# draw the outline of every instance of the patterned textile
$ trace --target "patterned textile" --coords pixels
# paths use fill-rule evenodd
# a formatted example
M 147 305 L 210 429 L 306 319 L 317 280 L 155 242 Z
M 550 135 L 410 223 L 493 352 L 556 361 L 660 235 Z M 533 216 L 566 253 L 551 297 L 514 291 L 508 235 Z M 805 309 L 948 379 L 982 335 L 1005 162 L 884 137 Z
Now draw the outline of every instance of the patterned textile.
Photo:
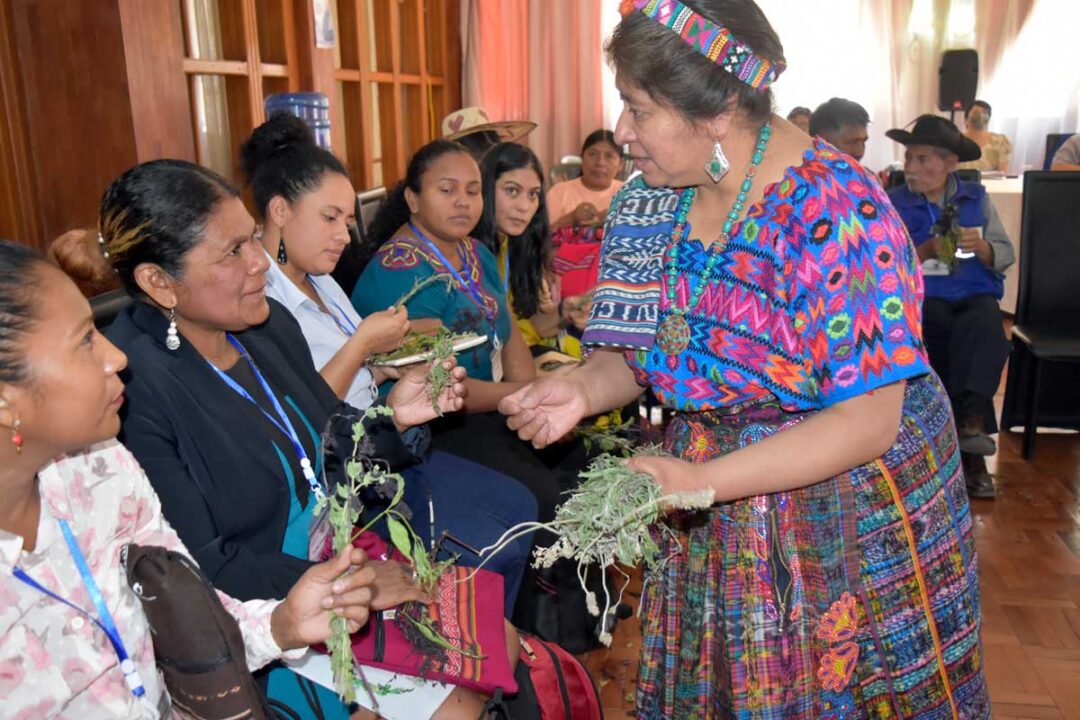
M 637 718 L 784 720 L 898 718 L 983 720 L 990 717 L 990 704 L 982 672 L 979 599 L 971 521 L 949 402 L 935 375 L 929 374 L 907 384 L 899 436 L 882 458 L 825 481 L 793 492 L 752 497 L 671 518 L 676 537 L 656 536 L 669 560 L 647 583 L 643 604 L 643 642 Z M 801 420 L 806 414 L 787 413 L 773 402 L 743 407 L 730 413 L 677 414 L 668 431 L 666 450 L 687 460 L 700 463 L 759 441 Z
M 39 473 L 41 512 L 36 548 L 26 552 L 22 537 L 0 530 L 0 715 L 6 718 L 41 720 L 48 718 L 153 718 L 170 716 L 168 696 L 155 665 L 152 638 L 140 602 L 129 586 L 119 559 L 122 548 L 129 544 L 156 545 L 190 555 L 162 514 L 159 500 L 137 461 L 124 446 L 112 439 L 80 453 L 58 458 Z M 128 691 L 114 651 L 102 630 L 74 610 L 23 584 L 11 574 L 16 564 L 37 581 L 82 608 L 93 611 L 93 605 L 58 526 L 57 519 L 65 519 L 71 527 L 131 657 L 140 672 L 152 708 L 143 708 Z M 298 658 L 304 649 L 281 653 L 270 632 L 270 615 L 279 602 L 258 600 L 241 603 L 219 592 L 223 605 L 237 619 L 244 636 L 248 666 L 254 670 L 278 657 Z
M 676 358 L 654 346 L 655 326 L 670 314 L 662 256 L 670 239 L 677 194 L 668 188 L 647 189 L 638 179 L 626 187 L 609 216 L 601 262 L 601 280 L 583 343 L 637 348 L 630 364 L 666 405 L 682 410 L 707 410 L 776 397 L 788 411 L 819 409 L 929 370 L 920 329 L 921 278 L 913 248 L 902 223 L 878 184 L 866 171 L 820 140 L 799 165 L 786 170 L 783 180 L 770 186 L 734 230 L 712 275 L 713 280 L 687 318 L 691 329 L 690 347 Z M 700 282 L 707 254 L 699 240 L 690 240 L 677 246 L 677 300 L 683 306 Z M 686 237 L 694 238 L 689 224 Z
M 505 346 L 510 334 L 512 315 L 508 307 L 506 293 L 494 256 L 485 246 L 471 238 L 461 240 L 460 247 L 474 283 L 480 290 L 484 307 L 483 312 L 465 290 L 453 282 L 450 292 L 442 283 L 431 284 L 407 302 L 410 318 L 439 318 L 444 326 L 454 332 L 488 335 L 488 342 L 458 354 L 458 361 L 472 378 L 492 380 L 492 345 L 495 334 Z M 424 242 L 410 235 L 407 226 L 403 226 L 394 237 L 383 245 L 361 275 L 351 297 L 355 309 L 363 316 L 386 308 L 411 289 L 415 282 L 437 274 L 448 274 L 445 267 Z M 495 313 L 496 319 L 494 329 L 486 316 Z
M 676 0 L 624 0 L 621 7 L 623 15 L 636 8 L 651 19 L 678 34 L 681 39 L 703 55 L 743 82 L 756 90 L 764 92 L 786 68 L 784 63 L 775 63 L 756 56 L 751 48 L 735 38 L 727 28 L 712 22 Z

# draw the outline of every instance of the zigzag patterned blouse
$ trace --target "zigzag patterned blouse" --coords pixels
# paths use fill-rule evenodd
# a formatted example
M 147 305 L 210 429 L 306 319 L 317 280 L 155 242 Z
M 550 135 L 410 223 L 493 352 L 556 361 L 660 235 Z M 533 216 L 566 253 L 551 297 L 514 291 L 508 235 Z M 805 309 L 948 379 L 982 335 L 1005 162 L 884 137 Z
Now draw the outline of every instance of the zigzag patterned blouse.
M 914 250 L 904 226 L 875 177 L 820 139 L 804 156 L 802 164 L 787 169 L 782 180 L 770 186 L 735 229 L 697 306 L 686 316 L 692 332 L 689 348 L 679 356 L 668 356 L 655 345 L 626 354 L 640 384 L 650 386 L 664 404 L 680 410 L 699 411 L 776 399 L 788 411 L 817 410 L 895 382 L 930 372 L 921 334 L 922 280 Z M 605 259 L 601 266 L 601 284 L 614 278 L 624 298 L 632 296 L 635 279 L 642 288 L 659 283 L 659 293 L 645 291 L 655 302 L 652 312 L 638 308 L 641 316 L 653 315 L 658 326 L 670 313 L 662 258 L 670 237 L 676 193 L 669 188 L 648 188 L 638 177 L 615 200 L 605 239 Z M 688 226 L 686 240 L 677 248 L 677 298 L 681 308 L 699 283 L 708 254 Z M 632 215 L 621 211 L 631 208 L 654 208 L 654 215 Z M 619 266 L 618 257 L 634 257 L 635 267 Z M 641 263 L 641 251 L 647 251 L 651 262 Z M 605 323 L 594 306 L 594 322 Z M 619 251 L 629 243 L 636 252 Z

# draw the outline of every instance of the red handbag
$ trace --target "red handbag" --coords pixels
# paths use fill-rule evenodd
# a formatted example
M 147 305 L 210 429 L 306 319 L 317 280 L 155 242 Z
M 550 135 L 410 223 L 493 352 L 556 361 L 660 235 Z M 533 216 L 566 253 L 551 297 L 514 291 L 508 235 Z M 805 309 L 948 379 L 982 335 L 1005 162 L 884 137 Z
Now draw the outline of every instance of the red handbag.
M 552 240 L 554 250 L 553 261 L 553 269 L 560 279 L 562 296 L 567 297 L 586 294 L 595 287 L 598 277 L 598 265 L 603 228 L 585 227 L 577 228 L 565 227 L 555 231 Z
M 417 654 L 394 619 L 394 609 L 372 613 L 368 624 L 352 636 L 354 654 L 360 664 L 468 688 L 490 697 L 500 687 L 507 695 L 518 691 L 506 650 L 503 579 L 499 574 L 482 569 L 466 580 L 474 569 L 455 565 L 439 581 L 436 601 L 426 606 L 428 613 L 435 621 L 443 637 L 456 647 L 474 651 L 478 658 L 448 649 L 444 662 Z M 371 531 L 362 534 L 354 543 L 373 558 L 386 558 L 407 562 L 395 549 L 388 554 L 388 545 Z M 325 646 L 319 646 L 318 651 L 326 652 Z

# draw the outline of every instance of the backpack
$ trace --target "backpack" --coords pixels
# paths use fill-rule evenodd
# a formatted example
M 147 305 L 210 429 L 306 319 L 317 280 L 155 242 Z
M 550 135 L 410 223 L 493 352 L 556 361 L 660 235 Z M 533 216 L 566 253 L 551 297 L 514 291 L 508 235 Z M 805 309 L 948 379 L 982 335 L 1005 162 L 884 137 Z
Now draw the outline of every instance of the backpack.
M 515 672 L 519 692 L 511 697 L 503 697 L 502 690 L 496 691 L 481 717 L 490 720 L 604 720 L 599 694 L 589 672 L 581 662 L 559 646 L 522 633 L 520 637 L 521 650 Z

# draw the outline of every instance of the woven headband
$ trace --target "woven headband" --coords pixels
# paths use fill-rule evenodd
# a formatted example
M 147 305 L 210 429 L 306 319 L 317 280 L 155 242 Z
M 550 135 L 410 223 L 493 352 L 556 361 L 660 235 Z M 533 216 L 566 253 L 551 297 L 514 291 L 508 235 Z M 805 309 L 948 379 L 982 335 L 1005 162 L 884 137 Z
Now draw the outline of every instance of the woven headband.
M 635 10 L 641 11 L 645 16 L 678 34 L 682 40 L 727 72 L 759 92 L 764 92 L 786 67 L 783 63 L 775 63 L 755 55 L 751 49 L 734 37 L 726 27 L 712 22 L 676 0 L 623 0 L 620 8 L 621 14 L 626 15 Z

